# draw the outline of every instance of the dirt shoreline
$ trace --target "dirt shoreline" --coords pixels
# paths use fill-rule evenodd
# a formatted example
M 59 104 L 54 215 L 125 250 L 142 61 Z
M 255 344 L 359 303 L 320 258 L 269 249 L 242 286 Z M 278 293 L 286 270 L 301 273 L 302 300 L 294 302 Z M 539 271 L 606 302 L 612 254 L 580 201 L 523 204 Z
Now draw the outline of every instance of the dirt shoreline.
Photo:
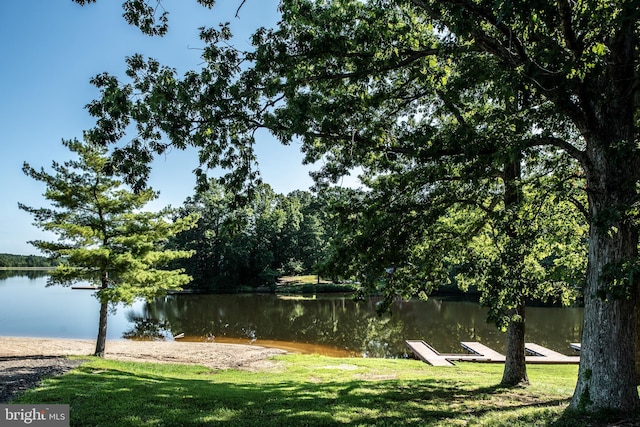
M 277 363 L 268 359 L 274 355 L 287 353 L 285 350 L 248 345 L 218 343 L 142 341 L 115 340 L 107 341 L 105 358 L 117 360 L 162 363 L 192 364 L 203 365 L 213 369 L 230 369 L 261 370 L 277 368 Z M 95 341 L 87 340 L 42 338 L 0 337 L 0 404 L 9 401 L 18 393 L 36 385 L 45 377 L 61 374 L 82 364 L 82 360 L 69 360 L 66 356 L 90 356 L 95 348 Z

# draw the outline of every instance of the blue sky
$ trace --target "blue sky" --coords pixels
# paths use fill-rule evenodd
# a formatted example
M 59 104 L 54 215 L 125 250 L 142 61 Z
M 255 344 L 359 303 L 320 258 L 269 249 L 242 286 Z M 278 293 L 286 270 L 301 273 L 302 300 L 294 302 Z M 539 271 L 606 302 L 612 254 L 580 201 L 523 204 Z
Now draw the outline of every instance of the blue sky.
M 135 28 L 127 25 L 122 17 L 121 1 L 104 0 L 82 7 L 69 0 L 21 0 L 0 2 L 0 56 L 3 60 L 0 83 L 0 136 L 3 153 L 0 171 L 2 207 L 0 211 L 0 253 L 39 254 L 27 240 L 52 239 L 32 225 L 32 217 L 17 208 L 18 201 L 36 207 L 45 205 L 43 185 L 25 176 L 21 170 L 24 160 L 36 168 L 44 167 L 49 170 L 52 160 L 63 162 L 71 156 L 61 143 L 62 139 L 81 138 L 83 130 L 91 128 L 94 122 L 83 106 L 99 96 L 97 90 L 89 84 L 90 78 L 104 71 L 120 76 L 124 74 L 124 57 L 137 53 L 156 58 L 162 63 L 176 68 L 181 75 L 186 70 L 199 68 L 199 49 L 204 45 L 198 38 L 198 27 L 215 25 L 221 21 L 230 21 L 238 43 L 245 43 L 253 30 L 260 26 L 273 26 L 278 22 L 277 0 L 247 0 L 240 12 L 240 19 L 233 17 L 240 0 L 220 0 L 212 12 L 200 6 L 194 0 L 164 1 L 170 13 L 170 33 L 163 38 L 152 38 L 143 35 Z M 282 194 L 297 189 L 308 189 L 312 182 L 308 175 L 310 168 L 301 166 L 302 157 L 297 146 L 284 147 L 267 136 L 257 144 L 260 167 L 264 180 Z M 155 162 L 150 185 L 162 195 L 151 207 L 178 206 L 193 193 L 194 181 L 192 170 L 198 166 L 195 152 L 173 151 Z

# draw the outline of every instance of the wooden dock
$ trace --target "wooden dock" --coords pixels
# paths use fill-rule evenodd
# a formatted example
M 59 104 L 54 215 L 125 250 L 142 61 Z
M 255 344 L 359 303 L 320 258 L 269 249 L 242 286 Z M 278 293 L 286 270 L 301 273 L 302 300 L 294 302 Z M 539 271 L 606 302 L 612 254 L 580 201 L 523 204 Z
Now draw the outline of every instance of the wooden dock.
M 421 360 L 431 365 L 436 366 L 455 366 L 444 356 L 439 353 L 429 345 L 423 341 L 419 340 L 407 340 L 406 343 L 407 347 Z
M 564 364 L 575 364 L 579 363 L 580 357 L 578 356 L 568 356 L 543 347 L 534 343 L 525 343 L 525 350 L 531 354 L 531 356 L 526 356 L 527 363 L 541 363 Z
M 458 361 L 467 361 L 491 363 L 505 363 L 506 356 L 494 350 L 479 342 L 460 342 L 461 346 L 469 353 L 463 354 L 444 354 L 440 353 L 427 343 L 421 340 L 407 340 L 406 345 L 419 359 L 434 366 L 453 366 L 453 362 Z M 568 356 L 554 351 L 534 343 L 525 343 L 525 351 L 531 355 L 525 357 L 527 364 L 575 364 L 579 363 L 579 356 Z
M 488 347 L 481 343 L 477 342 L 460 342 L 461 346 L 470 353 L 475 354 L 481 355 L 487 358 L 489 362 L 496 363 L 504 363 L 506 356 Z

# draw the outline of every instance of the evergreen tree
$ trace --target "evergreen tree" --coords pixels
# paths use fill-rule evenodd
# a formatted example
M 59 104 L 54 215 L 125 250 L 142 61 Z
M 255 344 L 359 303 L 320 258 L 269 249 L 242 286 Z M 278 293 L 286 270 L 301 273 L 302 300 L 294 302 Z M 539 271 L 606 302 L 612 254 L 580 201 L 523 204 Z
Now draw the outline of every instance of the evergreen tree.
M 109 304 L 122 303 L 131 304 L 137 296 L 151 299 L 170 290 L 177 290 L 191 280 L 182 270 L 168 270 L 163 268 L 172 260 L 191 256 L 191 252 L 165 250 L 163 245 L 169 237 L 194 225 L 197 218 L 191 215 L 172 222 L 167 220 L 170 210 L 154 213 L 141 210 L 158 195 L 150 189 L 134 193 L 122 187 L 122 183 L 107 172 L 108 160 L 106 149 L 90 142 L 82 143 L 76 140 L 67 140 L 62 143 L 78 156 L 78 160 L 71 160 L 62 164 L 52 162 L 53 175 L 42 169 L 38 171 L 25 162 L 23 169 L 25 174 L 47 185 L 44 195 L 52 207 L 35 208 L 19 204 L 20 208 L 35 216 L 35 226 L 58 235 L 57 241 L 35 241 L 29 242 L 51 257 L 61 259 L 62 263 L 50 274 L 49 285 L 69 285 L 80 281 L 95 284 L 98 288 L 96 295 L 100 302 L 100 316 L 95 355 L 103 358 L 105 352 L 108 310 Z

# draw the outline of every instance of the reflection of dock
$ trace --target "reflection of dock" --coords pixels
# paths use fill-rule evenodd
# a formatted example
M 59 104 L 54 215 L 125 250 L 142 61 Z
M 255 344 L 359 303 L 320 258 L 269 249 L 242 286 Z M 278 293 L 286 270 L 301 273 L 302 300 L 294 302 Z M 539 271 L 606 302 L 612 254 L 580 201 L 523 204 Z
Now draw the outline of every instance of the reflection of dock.
M 428 344 L 421 340 L 407 340 L 406 345 L 419 359 L 433 366 L 453 366 L 452 362 L 459 361 L 467 361 L 493 363 L 505 363 L 505 356 L 481 343 L 477 342 L 461 342 L 461 346 L 469 352 L 465 354 L 441 354 Z M 574 364 L 579 363 L 579 356 L 567 356 L 534 343 L 525 343 L 525 351 L 531 355 L 525 357 L 527 363 L 532 364 Z M 579 344 L 571 344 L 574 349 L 574 345 L 579 347 Z

